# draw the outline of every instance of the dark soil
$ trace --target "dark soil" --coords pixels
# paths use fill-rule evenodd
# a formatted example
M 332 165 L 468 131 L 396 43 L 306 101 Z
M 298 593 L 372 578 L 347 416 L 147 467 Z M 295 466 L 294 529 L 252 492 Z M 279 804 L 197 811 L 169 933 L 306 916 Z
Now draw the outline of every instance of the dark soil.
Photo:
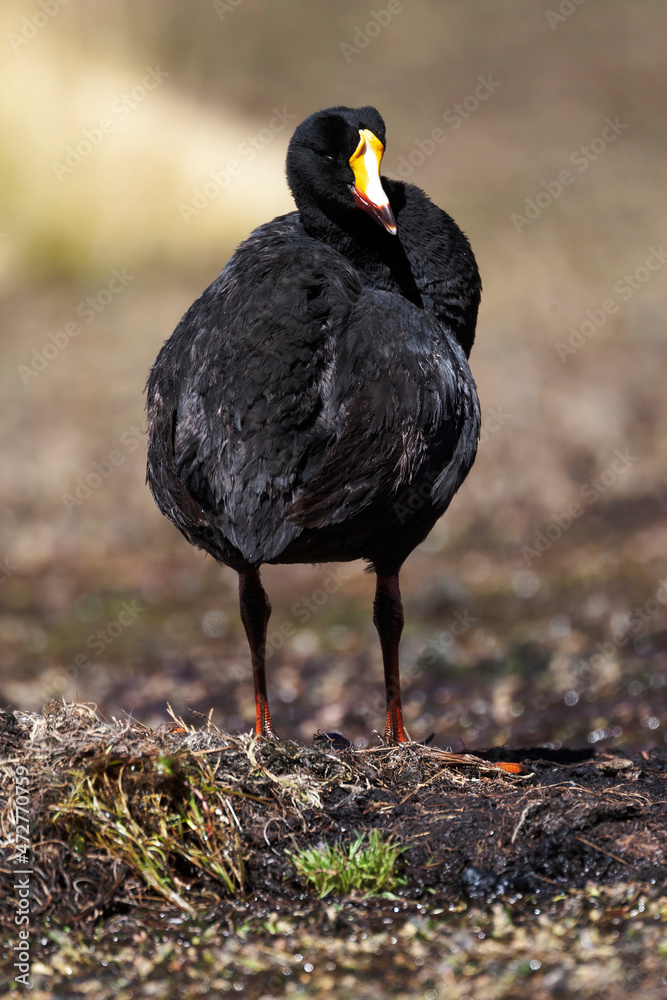
M 651 997 L 667 996 L 665 976 L 667 751 L 501 750 L 477 756 L 455 755 L 427 745 L 337 749 L 325 739 L 308 748 L 292 743 L 257 743 L 248 737 L 188 728 L 181 720 L 152 731 L 134 722 L 103 722 L 89 706 L 50 704 L 41 715 L 4 715 L 2 843 L 15 843 L 15 768 L 25 766 L 30 779 L 32 996 L 194 996 L 232 991 L 251 997 L 333 990 L 342 997 L 388 996 L 458 996 L 455 983 L 464 975 L 467 994 L 476 997 L 571 996 L 615 998 L 636 983 Z M 299 879 L 288 854 L 324 841 L 348 843 L 356 833 L 377 828 L 394 835 L 406 849 L 397 862 L 405 884 L 383 897 L 328 896 L 323 900 Z M 129 821 L 116 849 L 110 849 L 106 823 L 121 799 L 149 841 L 158 836 L 156 810 L 167 815 L 194 794 L 206 816 L 211 811 L 209 854 L 228 858 L 232 887 L 202 868 L 177 839 L 163 841 L 162 892 L 126 847 L 136 834 Z M 10 849 L 1 868 L 8 983 L 12 984 L 16 868 Z M 76 808 L 84 782 L 96 794 L 96 807 Z M 493 761 L 521 761 L 523 774 L 510 774 Z

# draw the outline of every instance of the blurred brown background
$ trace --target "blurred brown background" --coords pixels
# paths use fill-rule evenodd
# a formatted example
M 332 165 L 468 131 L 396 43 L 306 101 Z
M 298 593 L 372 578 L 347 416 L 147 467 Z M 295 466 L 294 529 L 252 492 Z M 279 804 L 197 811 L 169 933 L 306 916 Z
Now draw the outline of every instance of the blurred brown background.
M 292 208 L 282 165 L 293 126 L 314 110 L 336 103 L 377 105 L 388 125 L 384 173 L 410 179 L 452 214 L 471 239 L 483 276 L 484 295 L 472 365 L 483 402 L 485 429 L 477 463 L 451 509 L 402 573 L 407 622 L 402 649 L 406 715 L 413 738 L 435 729 L 441 745 L 519 744 L 645 746 L 664 741 L 667 694 L 667 474 L 665 470 L 665 215 L 667 12 L 661 0 L 507 3 L 423 0 L 370 4 L 256 0 L 30 3 L 5 0 L 0 13 L 0 256 L 3 414 L 0 549 L 0 689 L 5 705 L 35 711 L 55 695 L 94 701 L 110 716 L 131 713 L 149 725 L 166 720 L 166 701 L 191 721 L 211 710 L 220 727 L 248 728 L 253 716 L 252 684 L 232 573 L 194 550 L 158 512 L 144 484 L 143 387 L 149 365 L 182 314 L 254 226 Z M 309 741 L 316 728 L 339 728 L 363 745 L 382 724 L 381 659 L 371 620 L 372 579 L 354 566 L 267 568 L 264 577 L 274 607 L 269 681 L 278 732 Z

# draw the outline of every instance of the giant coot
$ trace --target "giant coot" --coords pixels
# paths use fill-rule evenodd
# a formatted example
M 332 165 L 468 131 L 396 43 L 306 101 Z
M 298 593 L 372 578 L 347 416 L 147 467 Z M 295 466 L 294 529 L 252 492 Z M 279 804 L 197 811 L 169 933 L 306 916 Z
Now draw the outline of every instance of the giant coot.
M 256 698 L 256 734 L 274 737 L 266 691 L 265 646 L 270 605 L 258 573 L 262 564 L 305 563 L 365 559 L 377 576 L 373 615 L 383 655 L 387 704 L 386 741 L 406 742 L 401 709 L 398 650 L 403 621 L 398 575 L 405 558 L 426 536 L 452 500 L 475 459 L 480 426 L 479 403 L 467 359 L 473 343 L 481 283 L 469 241 L 455 223 L 416 186 L 379 176 L 385 141 L 385 123 L 376 108 L 334 107 L 310 115 L 295 131 L 287 152 L 287 179 L 298 209 L 259 227 L 239 246 L 218 277 L 188 310 L 157 357 L 148 380 L 148 482 L 158 507 L 191 542 L 238 572 L 241 617 L 250 646 Z

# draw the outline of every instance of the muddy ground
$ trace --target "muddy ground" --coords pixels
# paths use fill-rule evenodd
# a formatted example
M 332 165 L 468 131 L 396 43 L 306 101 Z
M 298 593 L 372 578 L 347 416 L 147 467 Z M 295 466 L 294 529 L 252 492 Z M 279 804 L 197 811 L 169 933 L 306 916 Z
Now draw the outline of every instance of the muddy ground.
M 481 755 L 455 755 L 431 746 L 340 748 L 324 740 L 309 748 L 290 742 L 264 743 L 176 721 L 153 731 L 133 722 L 105 722 L 91 706 L 50 704 L 43 714 L 16 713 L 3 716 L 3 845 L 15 840 L 16 773 L 29 775 L 30 851 L 22 863 L 5 850 L 2 866 L 3 964 L 11 991 L 17 870 L 29 859 L 31 896 L 30 931 L 32 997 L 158 997 L 312 995 L 329 991 L 352 1000 L 381 995 L 401 997 L 577 997 L 613 1000 L 638 987 L 651 998 L 667 996 L 665 811 L 667 806 L 667 753 L 663 748 L 636 753 L 606 750 L 500 750 Z M 377 828 L 398 838 L 404 849 L 397 862 L 398 885 L 382 896 L 329 894 L 323 899 L 298 875 L 289 855 L 322 842 L 349 844 L 355 834 Z M 226 881 L 199 860 L 192 841 L 195 824 L 172 824 L 183 803 L 194 798 L 209 819 L 207 852 L 226 864 Z M 521 762 L 520 774 L 511 774 L 495 765 L 497 760 Z

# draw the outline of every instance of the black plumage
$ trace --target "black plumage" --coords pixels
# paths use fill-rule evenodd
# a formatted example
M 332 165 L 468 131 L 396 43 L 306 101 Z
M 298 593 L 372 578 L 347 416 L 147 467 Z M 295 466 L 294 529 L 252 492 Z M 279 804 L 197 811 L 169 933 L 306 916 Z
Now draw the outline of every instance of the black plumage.
M 257 733 L 273 735 L 264 679 L 264 645 L 270 606 L 257 572 L 262 564 L 366 559 L 378 575 L 374 614 L 383 650 L 388 706 L 386 738 L 404 741 L 398 674 L 398 641 L 403 623 L 397 574 L 406 557 L 425 537 L 448 506 L 474 461 L 480 424 L 478 399 L 467 361 L 473 342 L 481 285 L 471 245 L 452 219 L 413 185 L 378 176 L 385 139 L 385 125 L 376 109 L 335 107 L 313 114 L 296 129 L 287 154 L 287 176 L 298 209 L 258 228 L 238 248 L 216 280 L 188 310 L 157 357 L 148 380 L 148 483 L 158 506 L 191 542 L 239 572 L 241 611 L 252 654 L 257 704 Z

